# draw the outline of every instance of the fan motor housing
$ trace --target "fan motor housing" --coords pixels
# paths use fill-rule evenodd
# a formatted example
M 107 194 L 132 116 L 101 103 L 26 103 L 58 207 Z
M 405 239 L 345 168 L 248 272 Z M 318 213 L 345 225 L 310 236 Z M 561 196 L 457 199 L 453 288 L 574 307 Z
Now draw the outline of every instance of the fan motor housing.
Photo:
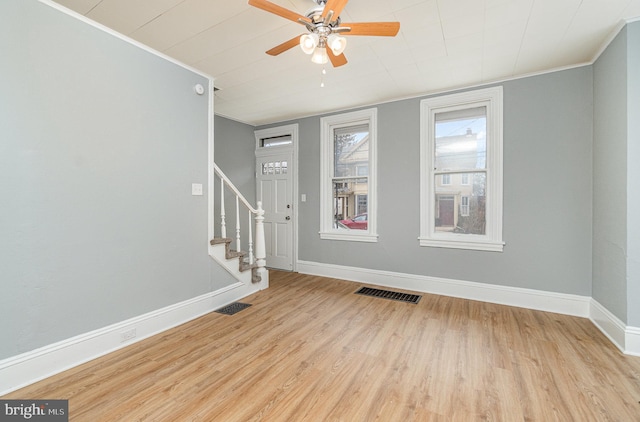
M 318 26 L 328 26 L 332 28 L 339 26 L 340 22 L 340 17 L 333 20 L 326 25 L 324 25 L 324 18 L 322 17 L 323 7 L 315 7 L 308 11 L 305 16 L 310 19 L 313 25 Z

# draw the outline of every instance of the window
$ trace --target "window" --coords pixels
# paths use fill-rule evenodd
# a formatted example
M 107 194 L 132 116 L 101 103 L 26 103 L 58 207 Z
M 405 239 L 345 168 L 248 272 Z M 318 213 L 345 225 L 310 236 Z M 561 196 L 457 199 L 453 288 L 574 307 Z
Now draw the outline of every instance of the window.
M 368 205 L 367 199 L 368 199 L 367 195 L 358 195 L 357 198 L 357 214 L 365 214 L 367 211 L 367 203 Z
M 503 251 L 502 230 L 502 87 L 484 89 L 421 100 L 421 204 L 420 245 L 424 246 L 495 251 Z
M 292 145 L 293 141 L 292 137 L 289 133 L 285 135 L 282 135 L 270 137 L 260 138 L 259 141 L 259 147 L 264 148 L 269 148 L 283 146 L 288 146 Z
M 288 170 L 288 161 L 279 161 L 275 162 L 271 161 L 272 162 L 261 162 L 261 171 L 262 175 L 285 174 L 287 174 Z
M 465 217 L 470 215 L 469 214 L 469 197 L 467 196 L 462 196 L 461 199 L 461 204 L 460 215 Z
M 376 141 L 377 109 L 359 111 L 321 118 L 321 224 L 320 235 L 322 239 L 343 240 L 377 242 L 376 225 L 376 173 L 375 169 L 376 159 Z

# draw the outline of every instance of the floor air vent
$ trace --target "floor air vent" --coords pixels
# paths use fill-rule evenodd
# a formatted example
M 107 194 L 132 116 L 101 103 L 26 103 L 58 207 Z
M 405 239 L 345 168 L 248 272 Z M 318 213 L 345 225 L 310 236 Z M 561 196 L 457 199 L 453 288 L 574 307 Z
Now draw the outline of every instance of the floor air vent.
M 252 305 L 250 304 L 243 303 L 237 302 L 228 305 L 215 311 L 215 312 L 227 315 L 233 315 L 242 310 Z
M 403 293 L 377 289 L 373 288 L 363 287 L 354 293 L 358 294 L 400 301 L 408 303 L 417 304 L 421 298 L 421 296 L 412 294 Z

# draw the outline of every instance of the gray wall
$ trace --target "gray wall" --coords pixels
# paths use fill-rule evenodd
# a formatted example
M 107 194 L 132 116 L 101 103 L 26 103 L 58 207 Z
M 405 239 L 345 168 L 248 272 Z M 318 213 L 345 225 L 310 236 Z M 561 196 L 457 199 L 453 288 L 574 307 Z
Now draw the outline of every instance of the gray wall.
M 255 176 L 253 168 L 255 160 L 255 146 L 254 127 L 249 125 L 216 115 L 214 120 L 215 128 L 215 161 L 218 166 L 248 201 L 255 206 L 256 202 L 256 189 Z M 227 237 L 235 238 L 236 214 L 235 197 L 228 188 L 225 192 L 225 207 L 227 231 Z M 214 215 L 214 232 L 216 238 L 221 236 L 220 220 L 219 180 L 216 176 L 215 183 L 216 193 Z M 249 215 L 245 208 L 241 206 L 241 250 L 247 250 L 248 240 L 248 219 Z M 236 243 L 232 243 L 231 248 L 237 249 Z
M 593 260 L 593 298 L 624 322 L 627 322 L 627 273 L 626 269 L 627 239 L 627 67 L 627 28 L 624 28 L 594 64 L 594 147 Z
M 627 296 L 628 325 L 635 327 L 640 327 L 640 184 L 640 67 L 640 21 L 627 25 L 627 33 L 628 95 L 627 99 L 628 111 L 628 131 L 627 160 L 628 166 L 627 189 L 627 205 L 628 209 L 627 218 L 627 231 L 628 252 L 627 273 L 628 277 Z
M 255 203 L 256 188 L 255 177 L 253 167 L 255 160 L 255 139 L 253 126 L 216 115 L 214 120 L 215 128 L 214 136 L 216 141 L 215 146 L 215 162 L 230 179 L 238 189 L 250 202 Z
M 504 238 L 506 245 L 502 253 L 419 247 L 419 123 L 419 98 L 378 105 L 379 242 L 371 243 L 319 240 L 320 116 L 300 119 L 300 155 L 299 190 L 307 195 L 307 203 L 299 203 L 299 256 L 301 260 L 463 280 L 591 296 L 592 112 L 592 68 L 586 67 L 504 82 Z
M 34 0 L 3 0 L 0 4 L 0 228 L 0 284 L 2 291 L 0 298 L 0 359 L 12 356 L 185 300 L 233 283 L 231 277 L 211 260 L 207 252 L 207 196 L 191 196 L 191 182 L 207 184 L 207 96 L 196 96 L 192 90 L 195 83 L 208 84 L 207 79 L 91 27 Z

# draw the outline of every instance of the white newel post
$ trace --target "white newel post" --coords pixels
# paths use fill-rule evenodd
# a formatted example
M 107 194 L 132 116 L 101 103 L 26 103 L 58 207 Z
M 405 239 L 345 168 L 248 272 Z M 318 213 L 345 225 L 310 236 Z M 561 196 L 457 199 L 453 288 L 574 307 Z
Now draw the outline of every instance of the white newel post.
M 261 276 L 265 275 L 266 271 L 266 251 L 264 229 L 264 211 L 262 207 L 262 202 L 258 201 L 257 204 L 257 211 L 255 219 L 256 228 L 255 226 L 255 252 L 256 262 L 258 269 L 259 275 Z

